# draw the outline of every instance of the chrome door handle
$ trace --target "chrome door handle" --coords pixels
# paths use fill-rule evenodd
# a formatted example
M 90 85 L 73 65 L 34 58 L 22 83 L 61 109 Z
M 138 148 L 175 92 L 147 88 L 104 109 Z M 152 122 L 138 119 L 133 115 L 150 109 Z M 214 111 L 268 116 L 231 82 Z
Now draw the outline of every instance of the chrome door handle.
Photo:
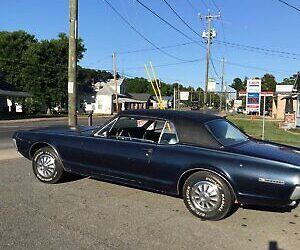
M 145 155 L 148 157 L 152 154 L 153 150 L 154 149 L 142 149 L 147 153 Z

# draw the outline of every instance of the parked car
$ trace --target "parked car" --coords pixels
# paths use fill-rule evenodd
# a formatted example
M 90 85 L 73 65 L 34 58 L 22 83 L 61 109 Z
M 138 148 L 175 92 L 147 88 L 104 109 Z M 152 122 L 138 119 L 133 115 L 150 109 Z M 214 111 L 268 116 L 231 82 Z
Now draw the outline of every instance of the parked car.
M 300 199 L 300 152 L 299 148 L 254 139 L 246 135 L 226 119 L 213 115 L 190 111 L 186 112 L 169 110 L 134 110 L 122 112 L 100 127 L 80 127 L 73 129 L 66 127 L 57 128 L 53 127 L 17 132 L 13 136 L 18 150 L 21 154 L 32 161 L 33 172 L 40 181 L 47 183 L 55 183 L 61 181 L 66 172 L 95 177 L 181 197 L 189 211 L 196 216 L 208 220 L 219 220 L 230 214 L 234 204 L 249 204 L 276 207 L 296 206 Z
M 246 114 L 246 110 L 245 107 L 240 106 L 240 107 L 237 108 L 237 113 L 240 114 Z
M 200 110 L 200 106 L 198 105 L 192 105 L 190 109 L 193 111 L 198 110 Z

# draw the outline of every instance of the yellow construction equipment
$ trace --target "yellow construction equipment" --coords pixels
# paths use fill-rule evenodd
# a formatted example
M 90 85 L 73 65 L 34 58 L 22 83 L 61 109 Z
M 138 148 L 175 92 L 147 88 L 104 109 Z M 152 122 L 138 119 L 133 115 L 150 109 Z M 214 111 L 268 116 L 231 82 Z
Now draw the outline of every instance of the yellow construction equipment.
M 154 80 L 154 83 L 149 72 L 148 68 L 146 64 L 144 65 L 148 79 L 150 82 L 150 83 L 155 95 L 158 102 L 158 105 L 160 109 L 165 109 L 165 106 L 163 102 L 161 92 L 156 75 L 154 68 L 151 62 L 150 61 L 150 66 Z

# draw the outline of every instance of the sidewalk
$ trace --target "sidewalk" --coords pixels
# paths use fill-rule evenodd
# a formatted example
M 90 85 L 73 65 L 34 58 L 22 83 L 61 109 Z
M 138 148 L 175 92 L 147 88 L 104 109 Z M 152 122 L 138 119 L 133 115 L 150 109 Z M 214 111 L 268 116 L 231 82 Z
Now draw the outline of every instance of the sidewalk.
M 50 121 L 61 121 L 68 120 L 68 119 L 67 115 L 66 117 L 52 117 L 34 118 L 23 119 L 5 120 L 0 120 L 0 124 L 20 123 L 29 122 L 33 122 Z M 106 118 L 113 117 L 113 115 L 93 115 L 93 119 L 98 118 Z M 78 116 L 78 119 L 88 119 L 88 116 Z
M 11 148 L 9 149 L 0 149 L 0 161 L 14 159 L 20 158 L 22 157 L 21 154 L 19 154 L 15 148 Z

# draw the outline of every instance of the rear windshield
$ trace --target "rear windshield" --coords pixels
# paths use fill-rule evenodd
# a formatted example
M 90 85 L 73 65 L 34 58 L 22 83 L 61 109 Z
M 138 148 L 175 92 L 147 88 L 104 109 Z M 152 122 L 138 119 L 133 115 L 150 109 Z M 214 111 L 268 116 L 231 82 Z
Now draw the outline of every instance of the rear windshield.
M 214 120 L 207 123 L 206 122 L 206 126 L 217 140 L 224 146 L 228 146 L 244 142 L 248 140 L 248 138 L 244 133 L 227 121 L 226 120 L 218 119 L 219 120 Z

